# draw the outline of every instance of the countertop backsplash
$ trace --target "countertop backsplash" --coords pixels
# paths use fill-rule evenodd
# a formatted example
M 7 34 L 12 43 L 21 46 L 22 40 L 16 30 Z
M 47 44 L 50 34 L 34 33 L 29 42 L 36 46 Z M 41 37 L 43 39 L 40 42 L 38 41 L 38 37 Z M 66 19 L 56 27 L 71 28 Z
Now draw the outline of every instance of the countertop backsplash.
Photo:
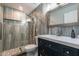
M 71 33 L 72 29 L 74 29 L 74 31 L 77 38 L 77 35 L 79 35 L 79 26 L 78 25 L 76 26 L 58 26 L 50 28 L 49 29 L 49 34 L 54 35 L 59 35 L 59 34 L 64 36 L 68 36 L 71 37 Z M 73 28 L 73 27 L 74 27 L 75 28 Z

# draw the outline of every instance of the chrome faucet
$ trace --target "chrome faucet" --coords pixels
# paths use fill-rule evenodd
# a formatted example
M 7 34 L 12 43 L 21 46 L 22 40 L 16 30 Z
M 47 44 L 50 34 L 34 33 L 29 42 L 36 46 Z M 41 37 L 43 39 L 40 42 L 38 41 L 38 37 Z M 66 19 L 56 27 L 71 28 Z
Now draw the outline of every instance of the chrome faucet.
M 57 35 L 60 36 L 62 35 L 62 28 L 58 28 Z

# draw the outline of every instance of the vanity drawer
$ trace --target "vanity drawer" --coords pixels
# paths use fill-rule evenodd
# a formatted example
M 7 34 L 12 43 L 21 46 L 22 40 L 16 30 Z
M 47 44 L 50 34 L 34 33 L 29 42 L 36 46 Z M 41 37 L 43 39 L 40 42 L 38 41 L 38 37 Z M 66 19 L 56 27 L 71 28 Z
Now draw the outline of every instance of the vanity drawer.
M 77 56 L 78 54 L 78 49 L 72 48 L 73 47 L 64 46 L 63 51 L 63 55 L 66 56 Z
M 47 40 L 39 38 L 38 41 L 38 46 L 48 46 L 49 42 Z
M 39 37 L 38 43 L 39 47 L 38 48 L 38 54 L 41 55 L 55 56 L 78 56 L 79 54 L 79 49 L 78 49 L 64 45 L 54 42 L 43 39 L 40 39 Z
M 57 49 L 61 49 L 62 46 L 59 44 L 54 42 L 48 41 L 46 42 L 49 42 L 45 44 L 46 46 Z

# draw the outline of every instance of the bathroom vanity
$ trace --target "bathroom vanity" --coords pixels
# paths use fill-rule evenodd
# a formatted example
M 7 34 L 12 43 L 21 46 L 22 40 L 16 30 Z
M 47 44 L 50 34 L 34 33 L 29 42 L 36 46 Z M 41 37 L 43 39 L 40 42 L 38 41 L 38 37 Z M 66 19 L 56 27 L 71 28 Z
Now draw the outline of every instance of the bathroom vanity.
M 37 36 L 38 40 L 37 38 L 38 42 L 37 40 L 38 48 L 38 55 L 41 56 L 39 55 L 46 56 L 78 56 L 79 54 L 79 38 L 74 38 L 62 36 L 50 35 L 41 35 Z

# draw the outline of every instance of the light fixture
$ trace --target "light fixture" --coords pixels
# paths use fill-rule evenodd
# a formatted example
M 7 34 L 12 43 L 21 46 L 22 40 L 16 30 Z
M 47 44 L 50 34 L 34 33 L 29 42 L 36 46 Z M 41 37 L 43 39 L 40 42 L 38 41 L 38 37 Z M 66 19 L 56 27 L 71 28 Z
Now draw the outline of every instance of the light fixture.
M 19 6 L 19 10 L 23 11 L 23 7 L 21 6 Z
M 27 21 L 23 20 L 22 19 L 21 24 L 25 24 L 26 22 Z
M 31 22 L 31 19 L 26 19 L 28 20 L 23 20 L 22 19 L 21 24 L 24 24 L 28 22 Z
M 31 19 L 27 19 L 26 22 L 31 22 Z

